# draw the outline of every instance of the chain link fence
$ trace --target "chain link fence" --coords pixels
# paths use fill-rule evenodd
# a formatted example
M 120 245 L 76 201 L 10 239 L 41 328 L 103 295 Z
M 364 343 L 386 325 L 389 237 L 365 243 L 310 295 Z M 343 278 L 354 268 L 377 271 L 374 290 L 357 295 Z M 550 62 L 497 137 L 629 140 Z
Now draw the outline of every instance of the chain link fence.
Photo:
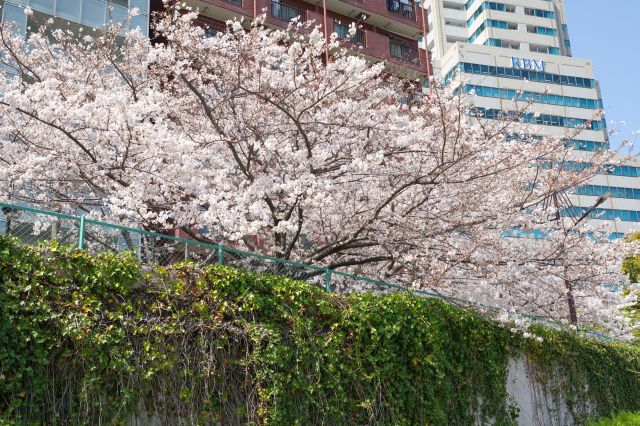
M 62 244 L 74 245 L 95 253 L 133 251 L 142 264 L 166 266 L 179 262 L 194 262 L 202 266 L 221 265 L 250 270 L 259 273 L 268 273 L 304 281 L 335 293 L 370 292 L 377 294 L 386 294 L 398 291 L 409 291 L 417 296 L 438 299 L 462 307 L 470 308 L 486 317 L 496 318 L 503 311 L 497 307 L 480 305 L 464 300 L 416 289 L 408 289 L 398 285 L 359 276 L 318 266 L 304 264 L 236 249 L 218 244 L 212 244 L 103 222 L 79 216 L 74 216 L 0 202 L 0 234 L 14 237 L 26 244 L 31 245 L 49 241 L 56 241 Z M 527 314 L 518 314 L 521 318 L 557 329 L 565 328 L 564 324 Z M 602 334 L 589 332 L 589 336 L 604 340 L 614 340 Z

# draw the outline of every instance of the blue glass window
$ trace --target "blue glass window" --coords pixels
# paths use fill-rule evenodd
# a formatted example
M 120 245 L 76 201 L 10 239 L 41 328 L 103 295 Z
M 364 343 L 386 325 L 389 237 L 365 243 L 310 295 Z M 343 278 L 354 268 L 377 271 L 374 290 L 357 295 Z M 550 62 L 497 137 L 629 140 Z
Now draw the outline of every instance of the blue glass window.
M 8 22 L 12 22 L 15 26 L 15 32 L 24 34 L 26 30 L 27 16 L 24 12 L 23 8 L 7 3 L 4 4 L 3 11 L 3 21 Z
M 600 108 L 601 102 L 598 100 L 572 97 L 549 94 L 544 94 L 526 91 L 524 91 L 517 95 L 514 90 L 499 89 L 491 87 L 475 85 L 466 85 L 466 92 L 470 93 L 473 89 L 477 95 L 482 96 L 493 97 L 505 99 L 516 99 L 524 101 L 532 100 L 533 102 L 553 105 L 566 106 L 588 109 L 595 109 Z M 483 65 L 482 70 L 482 74 L 491 74 L 491 68 Z
M 602 196 L 607 193 L 610 193 L 613 198 L 640 199 L 640 190 L 633 188 L 612 187 L 608 186 L 592 185 L 586 185 L 577 189 L 573 192 L 577 195 L 596 196 Z
M 477 64 L 466 63 L 462 63 L 461 69 L 468 73 L 479 74 L 517 79 L 526 79 L 533 81 L 556 84 L 587 88 L 595 88 L 595 80 L 572 76 L 565 76 L 543 72 L 524 70 L 502 67 L 489 67 L 482 72 L 481 66 Z M 500 42 L 500 40 L 494 39 L 489 39 L 486 44 L 489 45 L 494 42 Z
M 30 1 L 29 5 L 34 9 L 48 14 L 53 15 L 54 11 L 54 1 L 52 0 L 30 0 Z
M 539 9 L 525 8 L 525 14 L 527 15 L 546 18 L 551 19 L 555 19 L 555 12 Z
M 636 211 L 609 209 L 603 209 L 597 208 L 590 213 L 589 217 L 602 220 L 612 220 L 619 219 L 623 221 L 638 222 L 640 217 L 640 212 Z M 563 216 L 574 217 L 581 217 L 587 210 L 587 208 L 574 206 L 562 209 L 561 213 Z
M 535 29 L 537 34 L 552 36 L 556 36 L 557 34 L 557 30 L 552 28 L 542 27 L 536 27 Z
M 542 125 L 548 125 L 572 128 L 582 128 L 583 126 L 591 130 L 602 130 L 604 125 L 602 120 L 588 120 L 577 118 L 542 114 L 536 117 L 533 113 L 529 113 L 518 116 L 519 121 Z M 493 118 L 501 116 L 515 117 L 516 113 L 512 111 L 504 111 L 496 109 L 481 108 L 477 108 L 470 112 L 474 115 L 480 118 Z
M 81 0 L 68 0 L 66 1 L 58 1 L 56 4 L 56 15 L 62 18 L 73 21 L 78 22 L 80 21 Z
M 93 27 L 98 27 L 105 24 L 106 10 L 106 4 L 99 0 L 83 0 L 83 3 L 81 19 L 81 23 Z
M 149 0 L 129 0 L 129 7 L 132 8 L 139 8 L 142 13 L 149 13 Z
M 490 38 L 484 44 L 488 46 L 501 47 L 502 47 L 502 41 L 503 40 Z

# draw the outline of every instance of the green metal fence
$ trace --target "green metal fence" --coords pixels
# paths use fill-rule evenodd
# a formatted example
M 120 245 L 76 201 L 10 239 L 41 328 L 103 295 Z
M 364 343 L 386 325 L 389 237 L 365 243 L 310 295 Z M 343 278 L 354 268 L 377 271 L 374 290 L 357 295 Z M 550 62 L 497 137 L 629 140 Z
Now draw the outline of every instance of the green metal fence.
M 170 265 L 177 262 L 192 261 L 204 266 L 216 264 L 251 270 L 260 273 L 270 273 L 305 281 L 323 288 L 328 292 L 347 293 L 356 291 L 383 294 L 398 291 L 409 291 L 418 296 L 439 299 L 459 306 L 471 308 L 482 315 L 492 317 L 502 312 L 500 308 L 478 304 L 452 297 L 416 289 L 408 289 L 399 285 L 376 280 L 318 266 L 304 264 L 255 253 L 239 250 L 219 244 L 210 244 L 193 240 L 108 223 L 80 216 L 75 216 L 10 204 L 0 203 L 0 234 L 12 236 L 29 245 L 53 240 L 97 253 L 108 251 L 116 252 L 131 251 L 136 254 L 141 263 L 149 265 Z M 556 328 L 563 328 L 562 324 L 533 315 L 518 314 L 524 318 Z M 594 337 L 611 340 L 605 335 L 589 333 Z
M 97 252 L 110 251 L 133 251 L 143 264 L 168 265 L 183 261 L 192 261 L 204 266 L 216 264 L 248 269 L 261 273 L 270 273 L 306 281 L 322 287 L 328 292 L 371 291 L 380 292 L 409 291 L 402 286 L 350 274 L 318 266 L 305 264 L 240 250 L 220 244 L 210 244 L 193 240 L 108 223 L 80 216 L 75 216 L 4 203 L 0 203 L 0 233 L 13 236 L 25 243 L 33 245 L 39 242 L 55 240 L 65 244 L 77 245 L 81 249 Z M 414 289 L 415 294 L 466 304 L 464 301 Z

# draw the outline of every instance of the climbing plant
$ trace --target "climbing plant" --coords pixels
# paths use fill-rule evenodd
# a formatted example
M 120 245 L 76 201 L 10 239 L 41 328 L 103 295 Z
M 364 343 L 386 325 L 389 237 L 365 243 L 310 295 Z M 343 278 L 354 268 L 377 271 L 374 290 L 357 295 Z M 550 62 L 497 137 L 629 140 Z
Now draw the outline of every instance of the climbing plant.
M 436 300 L 415 297 L 407 293 L 334 295 L 305 283 L 271 275 L 260 275 L 225 267 L 200 268 L 187 263 L 168 268 L 143 269 L 131 254 L 92 254 L 56 244 L 30 248 L 0 236 L 0 424 L 122 424 L 133 418 L 145 421 L 156 415 L 169 424 L 322 424 L 431 425 L 487 423 L 513 425 L 519 411 L 506 392 L 508 359 L 526 354 L 539 372 L 561 372 L 564 379 L 547 385 L 567 401 L 577 420 L 640 409 L 640 349 L 627 345 L 586 340 L 574 334 L 539 328 L 530 331 L 543 340 L 528 339 L 471 312 Z M 590 411 L 578 402 L 590 400 Z
M 622 269 L 632 283 L 638 283 L 640 280 L 640 254 L 639 254 L 625 258 L 622 265 Z M 640 324 L 640 299 L 637 303 L 627 308 L 626 310 L 628 314 L 632 319 L 636 325 Z M 631 241 L 636 241 L 640 240 L 640 233 L 635 233 L 627 238 Z M 635 333 L 636 337 L 640 338 L 640 328 L 636 328 Z

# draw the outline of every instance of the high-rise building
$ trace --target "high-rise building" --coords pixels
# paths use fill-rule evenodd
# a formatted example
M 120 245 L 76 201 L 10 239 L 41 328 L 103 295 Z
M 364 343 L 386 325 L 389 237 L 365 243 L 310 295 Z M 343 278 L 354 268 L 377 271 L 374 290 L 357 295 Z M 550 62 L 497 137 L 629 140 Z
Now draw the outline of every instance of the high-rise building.
M 150 0 L 0 0 L 2 22 L 14 22 L 20 31 L 26 34 L 29 31 L 35 31 L 50 19 L 54 20 L 49 26 L 53 28 L 59 27 L 72 30 L 77 32 L 100 27 L 110 22 L 117 23 L 124 23 L 130 9 L 137 8 L 139 12 L 137 16 L 132 17 L 128 23 L 130 28 L 139 27 L 144 34 L 148 34 L 149 24 Z M 29 15 L 25 14 L 26 6 L 34 12 Z
M 572 58 L 570 39 L 562 0 L 425 0 L 428 16 L 428 30 L 426 45 L 433 62 L 434 75 L 448 83 L 454 74 L 461 73 L 465 91 L 475 93 L 474 101 L 481 119 L 491 119 L 510 111 L 514 112 L 526 102 L 532 101 L 532 112 L 520 118 L 524 121 L 539 125 L 540 135 L 566 138 L 574 147 L 575 167 L 587 167 L 589 155 L 595 150 L 608 148 L 608 133 L 605 118 L 597 118 L 596 112 L 602 108 L 602 96 L 589 59 Z M 563 213 L 569 220 L 579 218 L 588 213 L 591 221 L 606 222 L 614 238 L 639 227 L 640 218 L 640 168 L 636 159 L 629 159 L 622 166 L 612 167 L 608 174 L 597 176 L 588 184 L 563 198 Z
M 236 18 L 244 18 L 247 24 L 260 15 L 265 14 L 265 22 L 266 26 L 285 28 L 293 18 L 299 17 L 300 21 L 312 21 L 323 27 L 327 36 L 335 32 L 345 45 L 375 62 L 385 61 L 391 71 L 412 79 L 423 79 L 428 73 L 429 62 L 423 49 L 419 49 L 418 41 L 426 30 L 423 19 L 427 14 L 412 0 L 278 0 L 187 0 L 181 2 L 193 7 L 197 7 L 200 13 L 198 21 L 212 32 L 224 30 L 226 21 Z M 349 27 L 354 22 L 359 28 L 353 38 L 348 34 Z M 162 0 L 152 0 L 152 10 L 161 10 Z

